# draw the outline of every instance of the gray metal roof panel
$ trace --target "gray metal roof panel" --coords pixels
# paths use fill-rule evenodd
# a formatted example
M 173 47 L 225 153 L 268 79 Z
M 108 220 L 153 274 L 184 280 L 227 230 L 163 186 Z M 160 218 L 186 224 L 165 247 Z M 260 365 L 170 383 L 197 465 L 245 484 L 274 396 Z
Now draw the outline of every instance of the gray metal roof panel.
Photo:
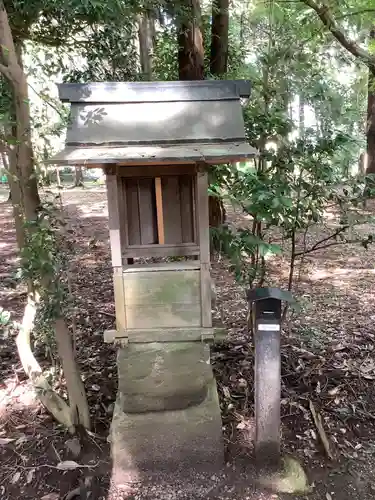
M 236 101 L 171 102 L 110 104 L 76 103 L 71 104 L 71 112 L 66 141 L 67 145 L 80 143 L 84 145 L 97 145 L 115 143 L 130 144 L 135 143 L 154 144 L 186 142 L 193 141 L 208 142 L 212 141 L 245 140 L 244 122 L 240 103 L 238 98 Z
M 258 151 L 245 142 L 239 143 L 215 144 L 196 144 L 176 146 L 169 146 L 119 147 L 76 147 L 68 146 L 48 160 L 48 163 L 60 165 L 83 165 L 89 167 L 91 164 L 97 166 L 101 164 L 126 163 L 143 165 L 149 163 L 174 163 L 183 161 L 192 162 L 203 162 L 215 164 L 244 160 L 258 155 Z
M 58 85 L 60 100 L 67 102 L 116 103 L 145 102 L 168 102 L 205 101 L 235 99 L 242 97 L 249 97 L 251 90 L 250 82 L 246 80 L 204 80 L 202 81 L 167 81 L 145 82 L 96 82 L 84 84 L 71 83 Z

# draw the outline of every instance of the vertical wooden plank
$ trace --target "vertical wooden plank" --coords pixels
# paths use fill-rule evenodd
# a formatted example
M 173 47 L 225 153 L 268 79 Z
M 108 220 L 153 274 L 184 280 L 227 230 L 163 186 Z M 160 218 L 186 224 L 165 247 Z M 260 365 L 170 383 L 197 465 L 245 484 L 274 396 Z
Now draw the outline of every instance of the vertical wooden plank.
M 122 268 L 114 268 L 113 278 L 114 286 L 115 311 L 116 319 L 116 329 L 119 334 L 123 333 L 126 329 L 127 324 L 126 319 L 126 309 L 125 298 L 124 283 L 123 272 Z
M 140 221 L 140 237 L 142 245 L 154 244 L 157 242 L 156 213 L 154 193 L 153 180 L 152 178 L 140 178 L 138 182 L 139 213 Z
M 196 184 L 197 206 L 198 231 L 200 251 L 201 277 L 201 292 L 202 314 L 202 327 L 212 327 L 211 298 L 210 258 L 209 245 L 209 220 L 208 197 L 208 176 L 204 165 L 199 165 Z
M 166 176 L 162 178 L 163 208 L 164 220 L 165 242 L 167 244 L 175 244 L 182 243 L 182 234 L 180 208 L 180 197 L 178 176 Z
M 155 177 L 155 186 L 156 204 L 157 218 L 158 240 L 158 244 L 165 244 L 164 218 L 163 207 L 162 186 L 160 177 Z
M 118 193 L 118 184 L 117 186 L 118 177 L 113 174 L 107 174 L 106 177 L 107 194 L 109 218 L 109 226 L 110 240 L 112 264 L 113 267 L 122 267 L 122 258 L 120 221 Z
M 195 174 L 193 178 L 192 185 L 192 193 L 193 215 L 193 235 L 194 241 L 195 243 L 199 243 L 198 230 L 198 223 L 197 212 L 198 208 L 197 195 L 197 174 Z
M 121 243 L 122 251 L 127 247 L 129 246 L 128 225 L 127 205 L 126 198 L 126 185 L 124 177 L 119 177 L 117 183 L 118 187 L 119 205 L 120 228 L 121 234 Z
M 128 225 L 129 245 L 137 245 L 141 244 L 140 233 L 139 201 L 138 196 L 138 183 L 136 179 L 126 179 L 126 193 L 127 205 Z
M 193 217 L 194 213 L 193 208 L 193 195 L 192 176 L 188 175 L 179 175 L 180 199 L 181 222 L 182 232 L 182 242 L 185 243 L 195 242 L 194 237 L 194 230 Z

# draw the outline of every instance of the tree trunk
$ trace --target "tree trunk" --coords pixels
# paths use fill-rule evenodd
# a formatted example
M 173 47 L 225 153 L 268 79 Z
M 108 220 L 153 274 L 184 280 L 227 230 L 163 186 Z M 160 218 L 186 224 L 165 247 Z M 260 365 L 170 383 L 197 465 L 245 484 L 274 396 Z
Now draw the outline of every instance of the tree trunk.
M 369 69 L 368 88 L 368 95 L 367 118 L 366 136 L 367 140 L 367 174 L 375 174 L 375 72 Z
M 8 79 L 13 97 L 13 106 L 14 124 L 11 131 L 13 145 L 8 157 L 10 174 L 8 178 L 15 222 L 17 240 L 19 248 L 23 248 L 25 240 L 24 220 L 35 220 L 40 203 L 36 174 L 35 170 L 31 136 L 31 126 L 27 80 L 23 70 L 21 45 L 14 45 L 8 22 L 7 14 L 2 2 L 0 2 L 0 46 L 4 47 L 0 60 L 0 72 Z M 2 60 L 7 64 L 1 64 Z
M 29 229 L 23 223 L 37 219 L 40 202 L 36 177 L 31 136 L 31 126 L 27 79 L 22 66 L 21 47 L 15 47 L 4 2 L 0 0 L 0 72 L 9 82 L 13 95 L 13 111 L 15 119 L 15 124 L 13 128 L 13 147 L 10 151 L 9 160 L 10 175 L 8 176 L 14 213 L 17 239 L 19 250 L 23 249 L 26 243 Z M 70 431 L 74 431 L 74 423 L 71 410 L 64 400 L 54 392 L 44 375 L 31 349 L 31 338 L 39 297 L 33 283 L 28 283 L 29 291 L 27 304 L 24 313 L 23 322 L 16 339 L 17 348 L 22 365 L 33 384 L 41 401 L 57 420 L 66 426 Z M 84 417 L 87 408 L 82 407 L 82 424 L 87 421 Z M 78 404 L 78 399 L 74 393 L 73 402 Z M 70 359 L 62 361 L 69 366 Z M 68 343 L 65 349 L 69 348 Z
M 7 153 L 3 151 L 1 151 L 1 156 L 3 167 L 6 171 L 9 171 L 9 162 Z
M 90 429 L 90 415 L 83 383 L 81 379 L 75 358 L 73 349 L 72 338 L 65 322 L 61 317 L 55 321 L 55 336 L 59 355 L 62 361 L 63 371 L 65 376 L 72 420 L 75 425 L 80 425 L 87 429 Z
M 82 166 L 76 166 L 75 169 L 75 180 L 74 187 L 82 187 L 84 186 L 83 177 L 83 173 Z
M 150 81 L 152 80 L 152 64 L 154 29 L 153 25 L 154 21 L 151 16 L 152 15 L 148 12 L 138 15 L 138 27 L 139 49 L 140 60 L 141 70 L 143 76 L 145 80 Z
M 210 71 L 213 76 L 223 76 L 227 72 L 228 52 L 228 40 L 229 18 L 229 0 L 213 0 L 212 5 L 212 19 L 211 40 Z
M 203 39 L 201 23 L 201 9 L 199 0 L 188 0 L 184 7 L 185 7 L 183 16 L 179 21 L 178 44 L 178 56 L 179 80 L 204 80 L 204 54 Z
M 8 185 L 9 187 L 9 162 L 8 155 L 5 151 L 1 151 L 1 156 L 3 168 L 5 169 L 7 173 Z M 12 197 L 10 189 L 10 186 L 9 188 L 9 192 L 7 202 L 11 202 L 12 201 Z
M 212 75 L 220 78 L 224 77 L 227 70 L 228 52 L 229 7 L 229 0 L 213 0 L 212 7 L 211 43 L 210 60 L 210 71 Z M 225 208 L 222 199 L 216 196 L 210 196 L 209 201 L 209 219 L 210 227 L 218 227 L 225 222 Z
M 305 101 L 304 97 L 302 93 L 300 93 L 299 96 L 299 137 L 300 139 L 304 139 L 305 135 Z
M 56 178 L 56 182 L 58 187 L 61 187 L 61 183 L 60 172 L 58 167 L 55 168 Z
M 358 164 L 358 173 L 360 176 L 364 176 L 366 172 L 366 163 L 367 159 L 366 155 L 367 154 L 362 152 L 359 157 Z
M 16 343 L 21 363 L 25 372 L 29 377 L 32 382 L 34 387 L 41 402 L 57 421 L 65 426 L 70 432 L 74 432 L 74 425 L 70 409 L 63 399 L 55 393 L 45 377 L 39 364 L 35 358 L 31 348 L 31 333 L 33 329 L 35 317 L 37 309 L 37 300 L 29 296 L 27 304 L 25 308 L 22 324 L 16 339 Z

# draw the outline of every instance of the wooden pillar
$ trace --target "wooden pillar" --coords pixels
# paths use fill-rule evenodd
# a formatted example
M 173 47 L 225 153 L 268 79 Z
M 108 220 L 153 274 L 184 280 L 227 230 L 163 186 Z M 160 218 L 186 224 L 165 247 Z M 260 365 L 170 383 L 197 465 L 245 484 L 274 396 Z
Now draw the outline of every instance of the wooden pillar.
M 107 196 L 108 204 L 111 256 L 113 271 L 114 294 L 115 302 L 116 324 L 117 333 L 126 331 L 126 321 L 125 298 L 123 274 L 121 237 L 120 220 L 120 191 L 118 182 L 120 178 L 112 171 L 106 173 Z
M 112 267 L 122 267 L 122 253 L 120 225 L 119 202 L 119 191 L 117 182 L 118 178 L 113 172 L 106 174 L 107 198 L 108 202 L 109 222 L 110 244 L 111 249 Z
M 196 189 L 197 201 L 197 211 L 198 233 L 200 252 L 201 278 L 201 295 L 202 317 L 202 327 L 212 327 L 211 298 L 210 258 L 209 245 L 209 220 L 208 197 L 208 176 L 205 164 L 199 164 L 198 168 Z

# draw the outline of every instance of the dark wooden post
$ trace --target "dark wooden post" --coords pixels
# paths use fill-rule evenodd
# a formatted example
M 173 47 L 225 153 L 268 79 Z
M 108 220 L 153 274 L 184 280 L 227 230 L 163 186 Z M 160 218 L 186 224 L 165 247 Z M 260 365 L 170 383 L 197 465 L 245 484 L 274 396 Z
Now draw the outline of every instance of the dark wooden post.
M 248 292 L 248 299 L 252 308 L 252 312 L 254 332 L 255 360 L 255 423 L 256 427 L 255 434 L 255 452 L 258 465 L 263 466 L 278 466 L 280 462 L 280 411 L 281 389 L 281 368 L 280 345 L 281 323 L 281 306 L 282 300 L 293 301 L 291 294 L 274 288 L 259 288 Z
M 254 321 L 255 369 L 255 410 L 256 430 L 255 445 L 256 459 L 260 464 L 277 465 L 280 458 L 280 414 L 281 380 L 280 340 L 281 300 L 269 298 L 258 302 L 254 302 Z

